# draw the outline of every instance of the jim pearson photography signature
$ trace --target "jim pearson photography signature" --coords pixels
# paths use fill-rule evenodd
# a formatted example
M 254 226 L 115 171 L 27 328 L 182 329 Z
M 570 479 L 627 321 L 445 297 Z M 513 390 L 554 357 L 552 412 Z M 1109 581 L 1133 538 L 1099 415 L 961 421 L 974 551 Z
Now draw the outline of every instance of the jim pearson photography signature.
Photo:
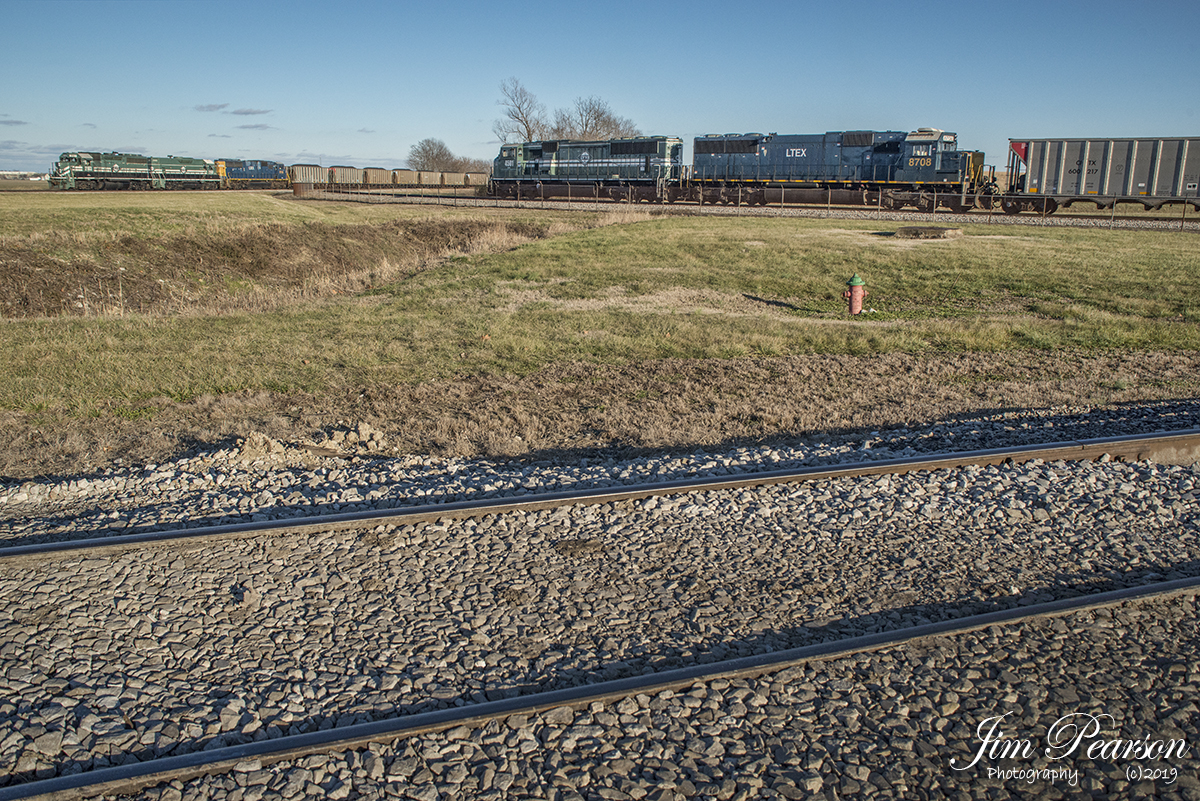
M 1108 714 L 1070 713 L 1059 718 L 1047 731 L 1043 748 L 1032 739 L 1011 736 L 1002 729 L 1010 712 L 983 719 L 975 729 L 979 745 L 970 763 L 960 764 L 952 757 L 950 767 L 957 771 L 966 771 L 977 766 L 986 767 L 988 778 L 1030 782 L 1064 780 L 1073 787 L 1079 783 L 1079 770 L 1061 763 L 1072 756 L 1124 764 L 1123 770 L 1128 781 L 1161 780 L 1170 785 L 1178 778 L 1178 768 L 1166 761 L 1185 759 L 1191 750 L 1184 738 L 1170 739 L 1124 739 L 1118 736 L 1106 736 L 1106 730 L 1117 728 L 1115 718 Z M 1052 767 L 1014 766 L 999 767 L 991 763 L 1002 760 L 1031 761 L 1040 756 L 1057 765 Z

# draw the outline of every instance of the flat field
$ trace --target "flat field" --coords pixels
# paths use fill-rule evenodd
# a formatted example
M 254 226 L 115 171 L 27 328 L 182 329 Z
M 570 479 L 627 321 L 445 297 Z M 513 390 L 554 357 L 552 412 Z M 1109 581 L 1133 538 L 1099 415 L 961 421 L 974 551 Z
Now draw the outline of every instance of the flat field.
M 89 472 L 117 460 L 152 461 L 254 432 L 300 442 L 336 425 L 368 421 L 404 453 L 568 458 L 594 448 L 689 447 L 802 437 L 833 428 L 898 425 L 972 411 L 1195 396 L 1200 380 L 1200 296 L 1196 234 L 967 225 L 956 240 L 906 240 L 893 235 L 901 223 L 882 221 L 668 217 L 628 211 L 597 213 L 379 206 L 295 200 L 286 193 L 0 194 L 0 343 L 9 357 L 0 374 L 0 477 Z M 840 293 L 855 272 L 867 280 L 867 313 L 849 319 Z

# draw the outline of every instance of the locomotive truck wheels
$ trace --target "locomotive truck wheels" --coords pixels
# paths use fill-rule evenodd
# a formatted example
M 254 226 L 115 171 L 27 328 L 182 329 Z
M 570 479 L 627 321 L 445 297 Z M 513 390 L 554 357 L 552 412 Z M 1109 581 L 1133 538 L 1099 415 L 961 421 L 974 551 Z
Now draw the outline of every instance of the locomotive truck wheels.
M 1022 209 L 1022 205 L 1019 201 L 1006 199 L 1001 200 L 1001 207 L 1005 214 L 1012 215 L 1018 214 Z

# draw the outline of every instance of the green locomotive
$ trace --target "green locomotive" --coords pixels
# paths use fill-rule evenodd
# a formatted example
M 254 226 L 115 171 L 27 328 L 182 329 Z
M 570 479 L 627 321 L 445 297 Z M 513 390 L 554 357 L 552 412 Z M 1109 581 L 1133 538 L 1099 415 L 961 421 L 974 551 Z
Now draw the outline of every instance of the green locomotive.
M 67 190 L 124 189 L 140 190 L 159 189 L 220 189 L 221 179 L 216 163 L 211 160 L 169 156 L 160 157 L 115 153 L 76 152 L 62 154 L 55 164 L 49 180 L 51 188 Z
M 611 197 L 615 199 L 647 200 L 662 197 L 670 187 L 680 182 L 683 141 L 677 137 L 647 136 L 627 139 L 598 141 L 552 140 L 519 144 L 504 144 L 494 163 L 490 188 L 492 194 L 515 197 Z

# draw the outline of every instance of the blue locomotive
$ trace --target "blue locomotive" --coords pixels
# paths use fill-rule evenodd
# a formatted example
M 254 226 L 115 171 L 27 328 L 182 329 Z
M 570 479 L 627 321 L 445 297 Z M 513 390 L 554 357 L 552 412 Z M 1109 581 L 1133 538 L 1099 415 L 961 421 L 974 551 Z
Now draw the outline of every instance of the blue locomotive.
M 977 194 L 990 191 L 992 186 L 984 175 L 983 152 L 958 150 L 956 134 L 926 127 L 914 132 L 849 131 L 810 135 L 750 134 L 710 135 L 696 138 L 688 194 L 706 202 L 739 202 L 743 204 L 828 202 L 861 204 L 892 208 L 910 205 L 926 211 L 941 205 L 960 210 L 974 207 Z
M 232 189 L 286 189 L 291 187 L 287 167 L 281 163 L 271 161 L 257 160 L 217 159 L 216 164 L 223 188 Z
M 668 136 L 606 142 L 536 142 L 503 145 L 493 168 L 491 193 L 511 197 L 593 196 L 673 202 L 678 200 L 747 205 L 774 203 L 854 203 L 893 209 L 910 206 L 929 211 L 941 205 L 958 211 L 972 208 L 996 191 L 991 175 L 985 175 L 983 152 L 957 150 L 957 134 L 926 127 L 913 132 L 848 131 L 809 135 L 749 134 L 708 135 L 695 138 L 692 166 L 681 166 L 682 141 Z M 618 149 L 644 148 L 644 159 L 619 159 Z

